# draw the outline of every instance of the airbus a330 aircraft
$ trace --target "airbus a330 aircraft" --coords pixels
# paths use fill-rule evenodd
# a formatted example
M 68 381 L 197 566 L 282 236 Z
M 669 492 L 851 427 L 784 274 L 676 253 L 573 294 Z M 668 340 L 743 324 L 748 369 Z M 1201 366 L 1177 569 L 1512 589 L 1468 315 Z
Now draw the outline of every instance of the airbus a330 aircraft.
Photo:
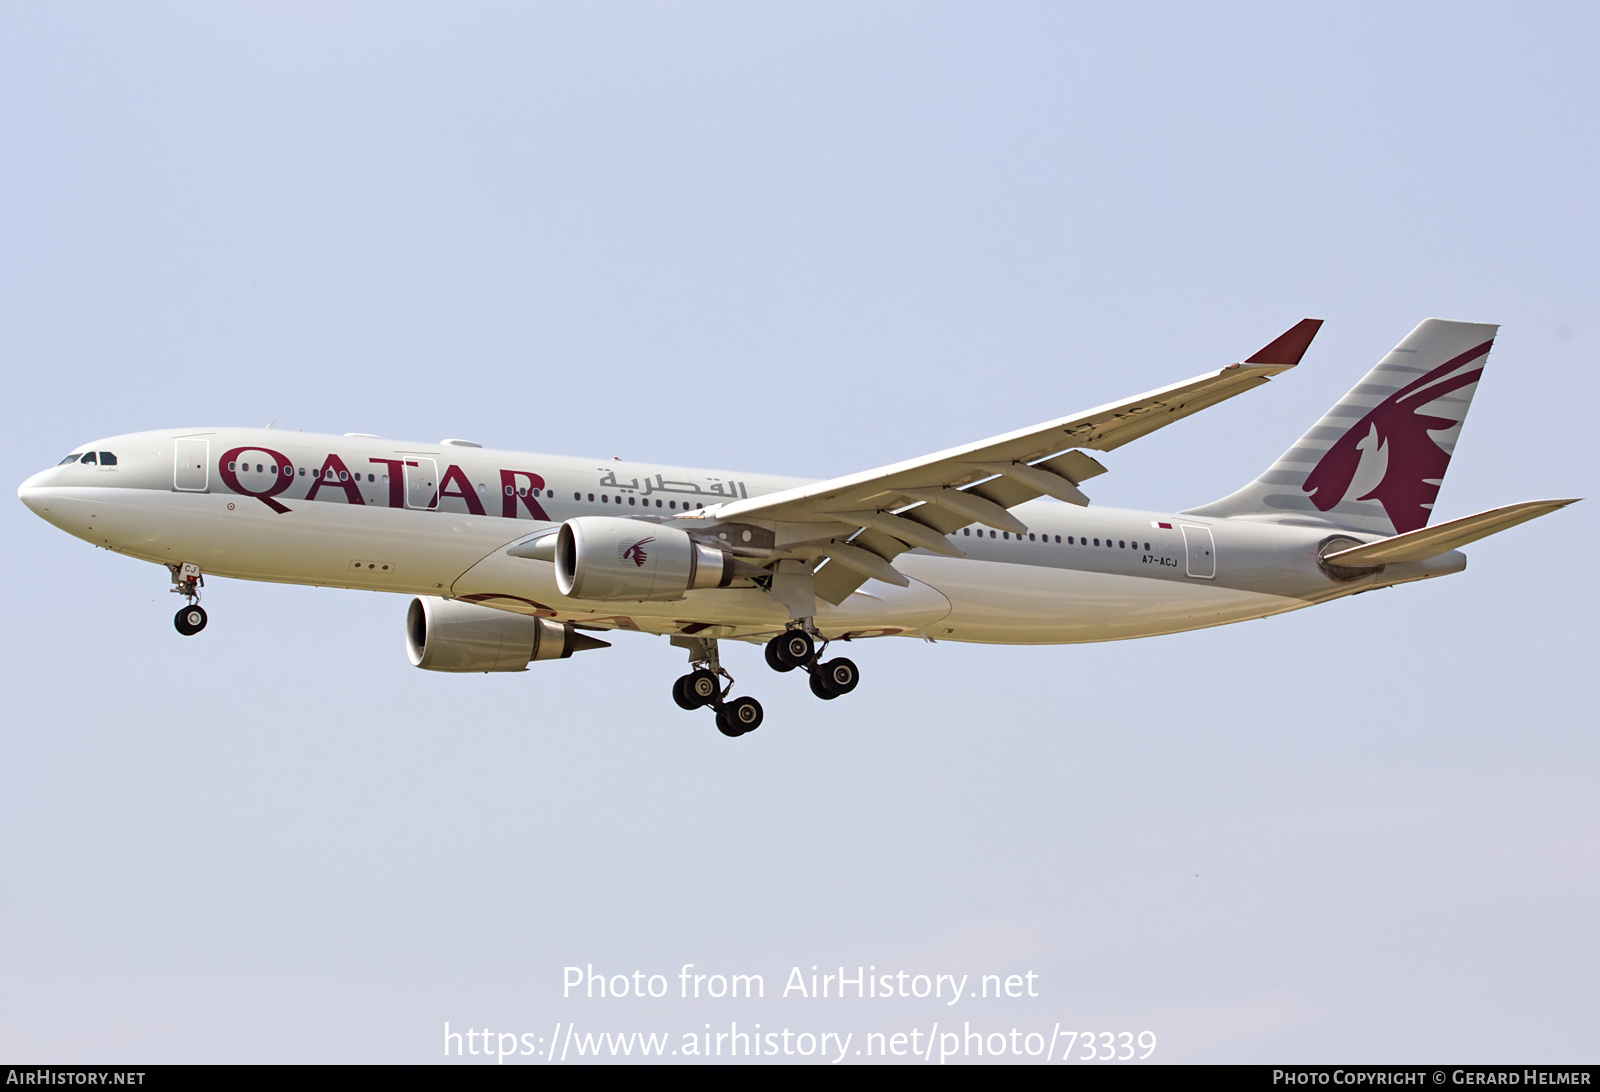
M 414 594 L 404 628 L 413 665 L 448 672 L 512 671 L 608 644 L 590 633 L 618 628 L 664 635 L 688 652 L 691 670 L 672 686 L 680 707 L 713 707 L 720 731 L 737 737 L 761 725 L 760 703 L 738 696 L 717 652 L 721 638 L 765 643 L 767 663 L 778 672 L 804 671 L 816 696 L 832 700 L 856 688 L 858 669 L 849 658 L 823 658 L 831 642 L 887 636 L 1008 644 L 1078 643 L 1158 635 L 1273 615 L 1375 588 L 1459 572 L 1467 563 L 1457 547 L 1572 503 L 1571 499 L 1524 502 L 1429 527 L 1429 516 L 1498 327 L 1426 319 L 1262 476 L 1226 498 L 1173 514 L 1091 507 L 1080 486 L 1106 469 L 1085 451 L 1107 452 L 1296 367 L 1322 323 L 1307 318 L 1243 362 L 1123 401 L 891 466 L 823 481 L 489 450 L 465 440 L 399 444 L 366 434 L 326 436 L 267 429 L 193 428 L 134 433 L 93 442 L 24 482 L 18 496 L 43 519 L 90 543 L 166 566 L 185 604 L 174 620 L 180 634 L 195 635 L 207 625 L 199 600 L 206 575 Z

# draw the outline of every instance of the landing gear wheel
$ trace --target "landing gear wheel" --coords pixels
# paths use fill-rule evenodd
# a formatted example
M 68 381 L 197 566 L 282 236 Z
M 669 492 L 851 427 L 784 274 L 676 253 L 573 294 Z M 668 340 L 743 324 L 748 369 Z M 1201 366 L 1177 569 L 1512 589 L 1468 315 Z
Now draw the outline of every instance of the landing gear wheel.
M 756 730 L 762 723 L 764 714 L 759 702 L 749 697 L 741 697 L 724 705 L 718 710 L 716 720 L 719 731 L 731 738 Z
M 178 611 L 174 618 L 174 624 L 176 629 L 181 635 L 190 636 L 197 634 L 205 628 L 208 619 L 205 610 L 197 605 L 188 605 Z
M 825 700 L 830 700 L 849 693 L 855 689 L 859 681 L 859 672 L 855 664 L 849 659 L 841 657 L 822 664 L 813 670 L 810 680 L 810 685 L 814 694 Z
M 787 671 L 804 666 L 811 662 L 815 654 L 815 647 L 810 634 L 800 629 L 790 629 L 768 642 L 766 654 L 769 665 L 780 671 Z
M 690 694 L 689 687 L 692 676 L 686 675 L 680 677 L 673 683 L 672 690 L 673 701 L 681 708 L 687 710 L 693 710 L 699 708 L 702 703 L 697 700 Z
M 825 680 L 825 685 L 835 693 L 841 696 L 852 692 L 859 683 L 859 671 L 854 662 L 847 658 L 841 657 L 821 664 L 817 670 Z
M 766 644 L 764 654 L 767 665 L 774 671 L 782 673 L 794 670 L 793 666 L 786 663 L 779 656 L 779 645 L 785 639 L 786 635 L 779 635 Z
M 721 685 L 717 676 L 709 670 L 700 669 L 681 679 L 684 697 L 695 703 L 685 708 L 697 708 L 717 701 L 721 695 Z

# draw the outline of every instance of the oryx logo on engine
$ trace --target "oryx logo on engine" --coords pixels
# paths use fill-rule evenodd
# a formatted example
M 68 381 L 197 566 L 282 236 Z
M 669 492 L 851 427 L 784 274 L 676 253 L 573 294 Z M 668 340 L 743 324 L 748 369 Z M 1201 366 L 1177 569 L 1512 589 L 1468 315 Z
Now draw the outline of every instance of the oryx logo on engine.
M 647 562 L 648 556 L 643 547 L 647 544 L 655 540 L 654 536 L 650 536 L 623 547 L 619 547 L 619 560 L 633 560 L 636 566 L 643 567 Z

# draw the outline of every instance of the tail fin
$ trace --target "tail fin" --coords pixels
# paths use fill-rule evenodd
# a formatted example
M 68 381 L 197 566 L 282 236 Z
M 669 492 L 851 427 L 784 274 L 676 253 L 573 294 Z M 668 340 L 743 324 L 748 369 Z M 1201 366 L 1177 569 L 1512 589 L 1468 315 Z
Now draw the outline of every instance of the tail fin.
M 1309 516 L 1343 528 L 1391 536 L 1426 526 L 1498 326 L 1427 318 L 1256 481 L 1227 497 L 1190 511 L 1209 516 Z

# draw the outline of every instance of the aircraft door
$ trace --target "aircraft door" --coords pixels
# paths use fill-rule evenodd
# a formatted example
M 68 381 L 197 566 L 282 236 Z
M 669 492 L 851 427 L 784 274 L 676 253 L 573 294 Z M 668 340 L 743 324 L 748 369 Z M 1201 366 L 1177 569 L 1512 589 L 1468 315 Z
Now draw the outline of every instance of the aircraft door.
M 1192 578 L 1213 579 L 1216 574 L 1216 563 L 1214 542 L 1211 530 L 1207 527 L 1183 524 L 1181 528 L 1186 546 L 1187 575 Z
M 433 458 L 419 458 L 405 460 L 404 475 L 407 508 L 429 510 L 437 509 L 439 504 L 439 491 L 437 465 Z
M 180 491 L 190 491 L 205 492 L 208 487 L 209 459 L 209 441 L 205 439 L 176 439 L 175 444 L 174 467 L 174 489 Z

